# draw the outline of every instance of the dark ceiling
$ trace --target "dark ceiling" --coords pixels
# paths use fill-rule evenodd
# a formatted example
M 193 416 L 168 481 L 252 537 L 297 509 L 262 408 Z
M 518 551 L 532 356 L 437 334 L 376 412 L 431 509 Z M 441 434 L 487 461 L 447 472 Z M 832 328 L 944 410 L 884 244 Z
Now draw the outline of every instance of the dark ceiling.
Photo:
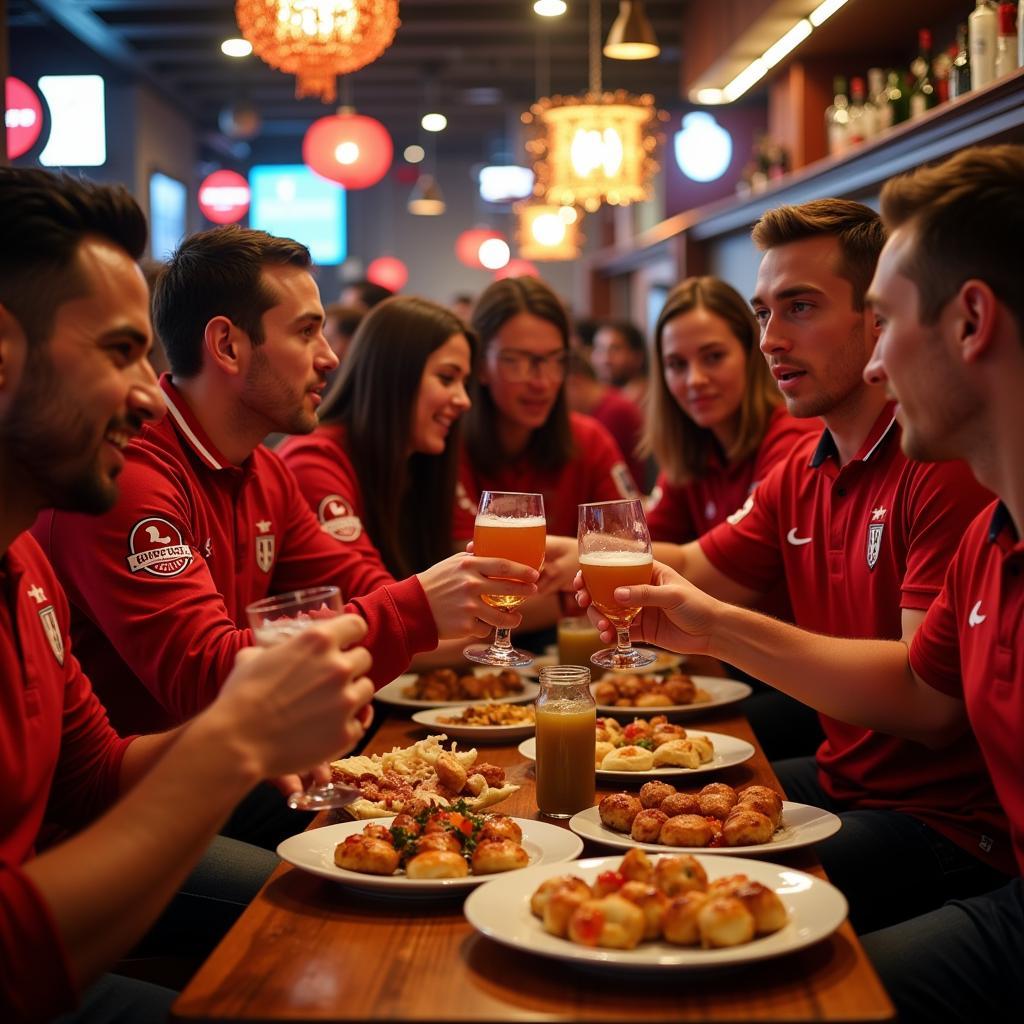
M 491 157 L 521 113 L 542 91 L 573 93 L 584 92 L 588 81 L 588 0 L 569 0 L 569 13 L 557 19 L 539 18 L 532 10 L 532 0 L 400 0 L 401 23 L 392 45 L 376 62 L 348 77 L 356 108 L 385 122 L 400 147 L 420 139 L 419 120 L 432 89 L 450 124 L 437 143 L 444 151 L 473 153 L 482 158 Z M 330 110 L 315 100 L 294 100 L 294 78 L 270 68 L 255 56 L 236 61 L 220 53 L 220 42 L 238 34 L 233 0 L 8 0 L 8 20 L 13 47 L 20 29 L 64 29 L 122 69 L 143 78 L 188 115 L 209 140 L 216 142 L 218 112 L 231 103 L 249 102 L 262 116 L 261 144 L 295 145 L 312 120 Z M 648 0 L 646 7 L 663 49 L 658 59 L 636 62 L 603 60 L 603 87 L 653 93 L 662 107 L 679 102 L 679 63 L 683 0 Z M 601 2 L 602 39 L 617 13 L 618 3 Z

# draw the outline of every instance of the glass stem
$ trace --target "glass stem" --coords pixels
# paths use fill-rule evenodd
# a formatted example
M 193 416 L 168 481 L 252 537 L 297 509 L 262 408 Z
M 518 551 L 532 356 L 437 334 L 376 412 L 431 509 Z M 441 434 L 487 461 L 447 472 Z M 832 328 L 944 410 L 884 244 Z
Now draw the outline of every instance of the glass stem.
M 510 650 L 512 646 L 510 638 L 511 631 L 511 627 L 496 627 L 492 648 L 504 651 Z
M 623 627 L 616 626 L 616 654 L 629 654 L 632 650 L 631 646 L 630 631 L 629 626 Z

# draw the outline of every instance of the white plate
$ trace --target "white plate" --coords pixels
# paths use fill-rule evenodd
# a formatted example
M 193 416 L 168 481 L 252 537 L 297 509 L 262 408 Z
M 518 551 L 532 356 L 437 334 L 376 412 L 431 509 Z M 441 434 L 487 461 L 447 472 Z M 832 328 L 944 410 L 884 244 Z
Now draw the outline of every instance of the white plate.
M 498 942 L 529 953 L 599 967 L 612 966 L 646 971 L 663 968 L 704 968 L 762 960 L 798 950 L 827 937 L 841 925 L 847 914 L 847 901 L 833 885 L 805 873 L 774 864 L 730 856 L 699 858 L 711 879 L 740 872 L 778 892 L 791 920 L 779 931 L 738 946 L 716 949 L 675 946 L 665 942 L 644 942 L 634 950 L 616 950 L 579 945 L 547 933 L 529 908 L 530 897 L 543 880 L 563 874 L 574 874 L 592 883 L 601 871 L 617 869 L 620 856 L 579 860 L 567 865 L 547 865 L 502 875 L 471 893 L 463 908 L 469 922 L 480 932 Z
M 353 821 L 312 829 L 283 841 L 277 848 L 277 855 L 292 865 L 329 880 L 340 882 L 351 888 L 380 894 L 407 897 L 443 895 L 452 891 L 470 889 L 498 876 L 491 874 L 445 879 L 409 879 L 405 875 L 381 876 L 364 874 L 337 867 L 334 862 L 335 847 L 350 835 L 361 833 L 367 824 L 390 826 L 394 816 L 367 821 Z M 546 822 L 516 818 L 523 834 L 522 845 L 530 857 L 530 866 L 555 866 L 577 857 L 583 850 L 583 842 L 568 829 Z
M 753 757 L 755 751 L 753 746 L 747 742 L 728 735 L 694 730 L 695 734 L 707 736 L 714 746 L 714 755 L 711 761 L 694 769 L 675 766 L 658 767 L 643 771 L 629 771 L 596 769 L 597 779 L 611 783 L 648 778 L 659 778 L 687 776 L 715 771 L 744 762 Z M 525 757 L 532 761 L 536 760 L 536 737 L 530 737 L 519 744 L 517 749 Z
M 629 670 L 630 674 L 645 674 L 666 672 L 679 666 L 686 660 L 685 656 L 672 652 L 647 647 L 643 645 L 635 645 L 640 649 L 651 651 L 656 654 L 656 660 L 649 665 Z M 532 665 L 518 670 L 523 676 L 535 679 L 539 677 L 540 670 L 544 667 L 560 664 L 557 652 L 557 646 L 553 645 L 547 649 L 544 655 L 537 657 Z M 607 671 L 590 665 L 592 673 Z
M 426 727 L 432 732 L 443 731 L 450 738 L 470 740 L 474 743 L 492 743 L 515 740 L 534 734 L 535 726 L 534 722 L 497 726 L 480 726 L 439 722 L 440 717 L 457 717 L 464 709 L 480 703 L 497 703 L 492 701 L 488 701 L 444 707 L 438 707 L 421 710 L 412 715 L 412 720 Z
M 841 829 L 841 819 L 835 814 L 813 806 L 784 801 L 781 825 L 768 843 L 739 847 L 676 847 L 635 841 L 629 835 L 612 830 L 602 823 L 597 805 L 579 812 L 570 819 L 569 826 L 577 835 L 614 848 L 635 848 L 658 853 L 698 853 L 706 855 L 737 855 L 772 854 L 810 845 L 830 837 Z
M 738 702 L 751 694 L 752 688 L 747 684 L 732 679 L 700 676 L 695 675 L 691 677 L 695 685 L 709 694 L 712 700 L 687 704 L 656 707 L 621 706 L 597 704 L 598 713 L 602 715 L 623 716 L 652 715 L 663 714 L 673 717 L 692 715 Z
M 385 685 L 375 692 L 374 697 L 383 703 L 396 706 L 422 709 L 463 705 L 467 703 L 465 697 L 455 701 L 417 700 L 404 697 L 404 690 L 415 682 L 417 675 L 411 673 L 402 675 Z M 537 684 L 523 679 L 524 690 L 520 693 L 496 698 L 485 698 L 492 703 L 524 703 L 536 700 L 540 688 Z M 479 670 L 475 670 L 476 674 L 500 670 L 486 668 Z M 482 701 L 473 701 L 469 703 L 479 703 Z

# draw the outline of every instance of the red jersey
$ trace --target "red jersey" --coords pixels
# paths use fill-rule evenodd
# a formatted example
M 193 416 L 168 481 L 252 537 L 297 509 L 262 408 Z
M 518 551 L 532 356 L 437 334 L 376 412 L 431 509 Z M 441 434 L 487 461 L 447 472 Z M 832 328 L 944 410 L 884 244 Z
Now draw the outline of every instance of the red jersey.
M 766 432 L 758 449 L 750 458 L 734 464 L 725 464 L 714 449 L 711 453 L 704 474 L 683 485 L 671 484 L 664 472 L 660 472 L 646 512 L 647 523 L 653 540 L 683 544 L 701 536 L 743 505 L 750 493 L 774 465 L 790 454 L 796 444 L 809 435 L 820 436 L 822 426 L 819 418 L 799 419 L 790 416 L 784 406 L 777 406 L 770 417 Z
M 991 498 L 962 463 L 923 464 L 909 461 L 900 449 L 900 433 L 891 404 L 885 407 L 855 458 L 840 468 L 834 441 L 826 429 L 816 447 L 810 437 L 769 473 L 741 509 L 699 540 L 702 550 L 718 569 L 741 584 L 763 592 L 784 576 L 796 622 L 802 628 L 832 636 L 897 639 L 902 635 L 901 608 L 926 610 L 941 588 L 944 572 L 968 523 Z M 893 809 L 909 813 L 969 851 L 1005 871 L 1013 869 L 1004 819 L 975 740 L 968 735 L 942 751 L 821 716 L 826 737 L 817 754 L 820 782 L 830 796 L 856 807 Z
M 590 417 L 570 412 L 570 423 L 575 453 L 561 469 L 546 471 L 538 470 L 526 456 L 507 462 L 495 473 L 488 475 L 478 472 L 463 449 L 456 495 L 452 536 L 458 540 L 471 540 L 479 499 L 484 490 L 535 493 L 543 494 L 548 535 L 576 536 L 578 528 L 578 504 L 638 497 L 636 487 L 616 443 L 606 429 Z
M 638 457 L 636 451 L 643 429 L 643 418 L 639 408 L 619 391 L 611 387 L 606 387 L 600 401 L 588 414 L 604 426 L 612 436 L 623 455 L 634 482 L 638 485 L 644 484 L 646 472 L 643 460 Z
M 78 995 L 67 955 L 50 910 L 39 891 L 18 868 L 34 856 L 42 822 L 75 831 L 98 816 L 118 797 L 121 762 L 130 740 L 117 737 L 70 648 L 68 602 L 38 545 L 25 533 L 16 538 L 0 562 L 0 733 L 0 915 L 0 1004 L 4 1019 L 44 1019 L 72 1007 Z
M 213 701 L 240 648 L 253 643 L 245 616 L 246 605 L 269 595 L 334 583 L 351 602 L 346 609 L 362 615 L 370 627 L 365 643 L 373 656 L 372 678 L 381 685 L 405 670 L 413 654 L 437 646 L 436 628 L 425 594 L 415 576 L 399 584 L 320 528 L 287 468 L 277 456 L 260 445 L 240 467 L 230 464 L 217 450 L 167 376 L 161 380 L 169 413 L 160 423 L 147 425 L 128 447 L 126 465 L 119 478 L 120 498 L 113 511 L 98 517 L 61 512 L 44 512 L 33 528 L 63 582 L 73 607 L 72 632 L 76 649 L 117 729 L 152 733 L 187 720 Z
M 1008 816 L 1019 870 L 1024 873 L 1024 641 L 1024 542 L 1017 535 L 1006 507 L 998 502 L 981 513 L 966 532 L 947 575 L 945 585 L 911 643 L 910 660 L 916 674 L 942 692 L 965 701 L 968 716 L 986 761 L 997 793 Z
M 338 424 L 320 425 L 311 435 L 289 437 L 276 451 L 287 467 L 291 470 L 306 501 L 324 530 L 350 547 L 369 569 L 371 565 L 385 581 L 393 581 L 377 549 L 362 524 L 364 508 L 361 486 L 347 451 L 345 428 Z

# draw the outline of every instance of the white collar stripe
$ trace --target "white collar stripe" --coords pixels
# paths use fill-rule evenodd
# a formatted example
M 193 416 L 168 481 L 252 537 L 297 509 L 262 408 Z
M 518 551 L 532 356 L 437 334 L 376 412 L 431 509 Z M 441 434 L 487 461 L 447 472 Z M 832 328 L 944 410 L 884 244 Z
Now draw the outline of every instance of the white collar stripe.
M 201 442 L 188 424 L 182 412 L 177 407 L 172 396 L 165 391 L 164 396 L 168 410 L 179 428 L 202 458 L 206 460 L 211 467 L 218 470 L 224 468 Z
M 875 451 L 884 440 L 896 422 L 895 414 L 885 428 L 879 438 L 869 451 L 864 455 L 861 461 L 868 461 Z

